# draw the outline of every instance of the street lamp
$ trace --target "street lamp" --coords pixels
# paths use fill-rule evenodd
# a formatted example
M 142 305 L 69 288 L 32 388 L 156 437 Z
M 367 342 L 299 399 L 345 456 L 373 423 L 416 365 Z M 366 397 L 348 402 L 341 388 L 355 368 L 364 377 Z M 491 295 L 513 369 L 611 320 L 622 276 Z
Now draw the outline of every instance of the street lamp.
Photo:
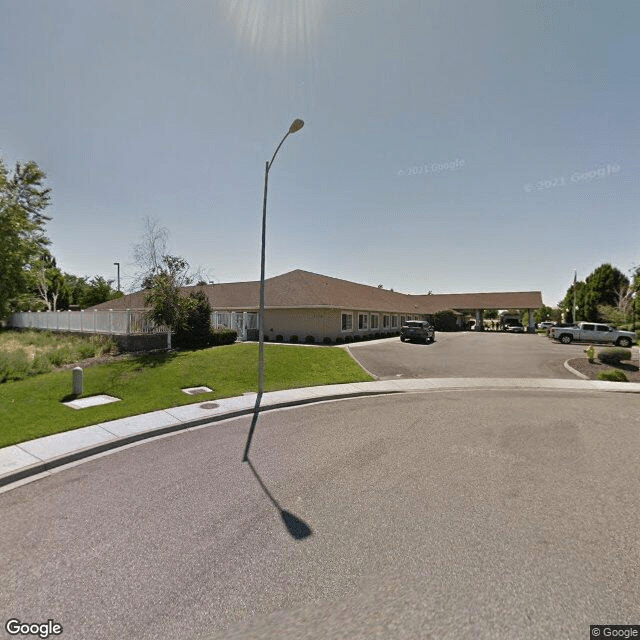
M 635 301 L 637 294 L 638 293 L 634 291 L 631 296 L 632 302 L 632 330 L 634 333 L 636 329 L 635 322 Z
M 258 393 L 261 394 L 264 390 L 264 300 L 265 278 L 265 253 L 266 219 L 267 193 L 269 171 L 280 148 L 289 135 L 298 131 L 304 126 L 304 122 L 300 119 L 295 119 L 292 123 L 288 131 L 282 139 L 275 151 L 270 162 L 266 162 L 265 174 L 262 227 L 261 258 L 260 300 L 259 303 L 259 372 Z
M 121 263 L 117 262 L 112 263 L 116 266 L 117 266 L 117 290 L 119 293 L 120 289 L 120 264 Z
M 298 131 L 305 125 L 302 119 L 295 119 L 282 139 L 276 149 L 270 161 L 266 162 L 265 174 L 262 223 L 260 294 L 258 321 L 259 325 L 259 361 L 258 368 L 259 372 L 258 391 L 258 398 L 260 398 L 264 390 L 264 300 L 265 278 L 265 248 L 266 226 L 266 211 L 267 199 L 268 177 L 270 169 L 281 146 L 289 135 Z M 255 423 L 255 419 L 247 441 L 243 460 L 248 461 L 248 452 Z

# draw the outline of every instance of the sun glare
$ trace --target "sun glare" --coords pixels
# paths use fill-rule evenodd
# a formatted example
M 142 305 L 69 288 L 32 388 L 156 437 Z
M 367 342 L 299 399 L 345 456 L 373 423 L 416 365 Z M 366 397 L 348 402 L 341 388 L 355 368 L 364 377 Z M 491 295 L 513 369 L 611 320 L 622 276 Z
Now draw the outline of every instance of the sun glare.
M 239 43 L 258 56 L 286 60 L 311 57 L 311 47 L 323 22 L 329 0 L 227 0 L 219 3 L 226 18 L 233 28 Z

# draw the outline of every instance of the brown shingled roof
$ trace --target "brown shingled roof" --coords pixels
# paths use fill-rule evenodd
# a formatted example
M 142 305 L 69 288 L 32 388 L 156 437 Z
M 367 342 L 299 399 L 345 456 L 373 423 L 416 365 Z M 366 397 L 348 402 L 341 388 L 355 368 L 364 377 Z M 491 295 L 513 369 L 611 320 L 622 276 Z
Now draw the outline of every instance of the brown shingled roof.
M 521 292 L 415 295 L 409 295 L 300 270 L 296 270 L 265 280 L 265 307 L 270 308 L 290 308 L 321 307 L 404 313 L 429 314 L 448 309 L 464 310 L 475 309 L 539 308 L 542 304 L 541 291 Z M 257 310 L 259 305 L 259 281 L 252 281 L 187 287 L 182 288 L 185 294 L 197 290 L 204 290 L 213 308 L 217 310 Z M 144 298 L 145 292 L 141 291 L 96 306 L 92 309 L 139 309 L 145 307 Z

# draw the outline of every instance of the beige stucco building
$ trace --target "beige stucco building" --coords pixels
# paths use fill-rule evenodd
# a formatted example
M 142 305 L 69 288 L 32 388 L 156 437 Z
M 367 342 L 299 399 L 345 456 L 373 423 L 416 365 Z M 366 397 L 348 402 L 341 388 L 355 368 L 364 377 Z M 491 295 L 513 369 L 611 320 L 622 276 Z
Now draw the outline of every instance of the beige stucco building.
M 482 309 L 509 309 L 513 308 L 535 310 L 542 305 L 541 291 L 455 294 L 410 295 L 330 277 L 301 270 L 296 270 L 265 280 L 265 335 L 272 340 L 281 335 L 285 341 L 296 335 L 301 343 L 310 334 L 319 343 L 325 338 L 335 339 L 374 334 L 391 334 L 397 332 L 404 321 L 410 319 L 428 319 L 437 312 L 449 310 L 456 312 L 461 323 L 465 314 L 475 314 L 477 328 L 482 329 Z M 191 291 L 202 290 L 207 296 L 214 311 L 221 313 L 227 312 L 255 314 L 259 307 L 259 281 L 224 283 L 183 288 L 186 296 Z M 107 309 L 139 309 L 145 307 L 144 300 L 145 292 L 141 291 L 93 307 Z M 533 313 L 529 313 L 532 328 Z

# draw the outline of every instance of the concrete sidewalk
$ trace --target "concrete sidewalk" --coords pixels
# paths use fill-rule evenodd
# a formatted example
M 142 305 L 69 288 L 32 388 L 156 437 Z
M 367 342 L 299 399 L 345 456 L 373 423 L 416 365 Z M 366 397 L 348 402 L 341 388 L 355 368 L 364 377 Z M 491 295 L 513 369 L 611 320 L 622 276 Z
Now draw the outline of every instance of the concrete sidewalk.
M 0 449 L 0 487 L 35 475 L 49 472 L 57 467 L 138 441 L 235 417 L 252 414 L 255 410 L 257 394 L 253 393 L 242 396 L 202 402 L 130 417 L 47 436 Z M 631 383 L 578 380 L 522 378 L 515 379 L 499 378 L 428 378 L 417 379 L 380 380 L 371 382 L 319 386 L 264 393 L 261 399 L 259 411 L 264 411 L 322 401 L 396 393 L 405 393 L 455 389 L 494 389 L 511 388 L 534 389 L 564 389 L 582 391 L 596 391 L 640 393 L 640 383 Z

